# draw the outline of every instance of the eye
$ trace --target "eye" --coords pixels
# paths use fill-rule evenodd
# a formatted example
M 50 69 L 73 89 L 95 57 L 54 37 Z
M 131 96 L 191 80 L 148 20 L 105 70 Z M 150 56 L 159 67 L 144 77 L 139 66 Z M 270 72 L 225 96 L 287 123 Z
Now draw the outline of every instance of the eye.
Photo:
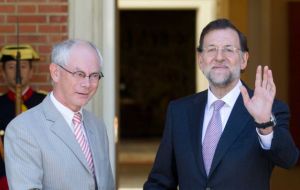
M 215 47 L 209 47 L 207 50 L 207 52 L 216 52 L 217 50 L 217 48 Z
M 232 47 L 225 47 L 224 50 L 225 52 L 232 53 L 234 52 L 234 48 Z
M 7 69 L 15 69 L 17 67 L 14 65 L 7 65 Z
M 100 78 L 100 74 L 98 73 L 93 73 L 91 74 L 90 75 L 90 79 L 97 80 Z
M 26 69 L 27 67 L 27 65 L 23 64 L 21 66 L 22 69 Z
M 74 76 L 80 78 L 85 78 L 86 76 L 86 74 L 84 72 L 80 71 L 76 71 L 75 73 L 74 71 Z

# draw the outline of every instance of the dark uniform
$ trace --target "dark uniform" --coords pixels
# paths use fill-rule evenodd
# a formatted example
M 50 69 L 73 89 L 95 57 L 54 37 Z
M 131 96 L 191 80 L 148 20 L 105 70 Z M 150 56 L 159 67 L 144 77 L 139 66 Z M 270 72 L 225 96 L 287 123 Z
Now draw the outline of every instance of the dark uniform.
M 16 107 L 15 102 L 16 96 L 13 91 L 9 90 L 8 92 L 0 96 L 0 134 L 3 143 L 5 132 L 6 127 L 11 120 L 15 118 L 16 114 Z M 39 58 L 36 52 L 32 48 L 32 47 L 28 45 L 17 46 L 9 45 L 2 48 L 1 53 L 1 60 L 0 60 L 3 64 L 3 69 L 6 69 L 4 64 L 8 61 L 12 60 L 16 60 L 16 54 L 18 50 L 21 55 L 20 60 L 28 60 L 31 68 L 32 67 L 31 62 L 33 60 L 38 60 Z M 41 93 L 33 90 L 29 86 L 26 91 L 22 95 L 22 100 L 21 111 L 23 112 L 37 105 L 42 102 L 46 95 L 45 93 Z M 5 166 L 1 156 L 0 157 L 0 190 L 8 190 L 7 180 L 6 179 Z

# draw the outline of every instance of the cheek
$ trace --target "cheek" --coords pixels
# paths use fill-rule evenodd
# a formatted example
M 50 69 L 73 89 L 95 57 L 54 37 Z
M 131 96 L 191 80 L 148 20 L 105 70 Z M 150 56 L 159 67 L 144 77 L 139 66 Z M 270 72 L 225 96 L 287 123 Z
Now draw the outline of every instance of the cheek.
M 26 77 L 30 77 L 30 71 L 26 70 L 21 70 L 21 75 Z
M 246 62 L 242 62 L 240 66 L 240 69 L 243 70 L 246 68 L 247 64 Z
M 14 78 L 15 76 L 15 71 L 14 70 L 10 70 L 6 72 L 6 76 L 9 78 Z
M 90 88 L 90 96 L 92 96 L 96 93 L 98 86 L 98 84 L 93 84 L 95 85 L 91 85 Z
M 204 71 L 210 70 L 212 67 L 214 65 L 209 63 L 211 62 L 204 62 L 206 63 L 202 63 L 200 67 L 201 70 Z
M 70 81 L 69 82 L 65 82 L 65 86 L 64 84 L 66 90 L 70 93 L 73 93 L 75 90 L 76 89 L 80 86 L 78 83 L 74 83 Z

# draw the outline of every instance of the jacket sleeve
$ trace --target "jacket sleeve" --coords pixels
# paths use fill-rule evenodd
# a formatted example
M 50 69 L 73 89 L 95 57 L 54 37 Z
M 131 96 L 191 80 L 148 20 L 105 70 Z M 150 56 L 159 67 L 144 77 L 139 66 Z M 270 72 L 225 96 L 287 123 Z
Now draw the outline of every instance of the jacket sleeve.
M 275 116 L 277 121 L 277 125 L 274 128 L 274 135 L 272 141 L 271 148 L 267 153 L 267 154 L 274 163 L 279 166 L 285 168 L 289 168 L 293 166 L 297 163 L 299 156 L 299 151 L 295 144 L 289 131 L 289 121 L 290 115 L 289 110 L 287 105 L 282 102 L 275 100 L 273 106 L 273 113 Z
M 144 190 L 176 190 L 178 185 L 177 176 L 176 164 L 175 163 L 176 161 L 174 155 L 172 132 L 172 103 L 171 103 L 168 108 L 167 116 L 166 121 L 165 127 L 162 139 L 158 150 L 154 164 L 152 169 L 147 180 L 144 185 Z
M 13 121 L 8 125 L 5 136 L 5 163 L 9 187 L 11 190 L 32 189 L 42 189 L 42 179 L 43 175 L 40 150 L 38 144 L 30 131 L 30 127 L 22 125 L 22 122 L 16 121 L 18 122 Z

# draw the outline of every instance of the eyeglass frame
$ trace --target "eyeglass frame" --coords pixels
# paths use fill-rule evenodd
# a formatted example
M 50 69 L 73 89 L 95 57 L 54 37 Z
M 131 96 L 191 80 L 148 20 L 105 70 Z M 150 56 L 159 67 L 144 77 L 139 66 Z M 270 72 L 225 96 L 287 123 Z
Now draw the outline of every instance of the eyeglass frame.
M 87 77 L 88 77 L 90 82 L 98 82 L 100 79 L 104 77 L 103 73 L 100 71 L 99 73 L 95 72 L 96 73 L 92 73 L 89 75 L 88 76 L 85 72 L 81 71 L 75 71 L 73 72 L 67 69 L 61 65 L 57 64 L 57 65 L 65 71 L 72 75 L 75 79 L 79 79 L 82 80 L 86 78 Z M 98 74 L 99 76 L 98 75 L 98 80 L 91 80 L 91 76 L 95 75 L 93 74 Z M 83 76 L 79 75 L 77 74 L 83 74 Z M 76 77 L 76 73 L 77 75 L 79 77 Z
M 241 49 L 231 45 L 226 45 L 222 47 L 220 47 L 213 45 L 211 45 L 207 47 L 203 47 L 202 50 L 203 53 L 208 55 L 207 49 L 214 49 L 215 52 L 213 52 L 214 54 L 209 56 L 214 57 L 218 54 L 219 50 L 221 50 L 222 54 L 226 56 L 227 57 L 229 57 L 233 55 L 233 53 L 238 52 L 236 51 L 241 52 L 243 51 Z M 232 53 L 232 55 L 229 55 L 225 53 Z M 224 51 L 226 50 L 232 50 L 230 51 Z

